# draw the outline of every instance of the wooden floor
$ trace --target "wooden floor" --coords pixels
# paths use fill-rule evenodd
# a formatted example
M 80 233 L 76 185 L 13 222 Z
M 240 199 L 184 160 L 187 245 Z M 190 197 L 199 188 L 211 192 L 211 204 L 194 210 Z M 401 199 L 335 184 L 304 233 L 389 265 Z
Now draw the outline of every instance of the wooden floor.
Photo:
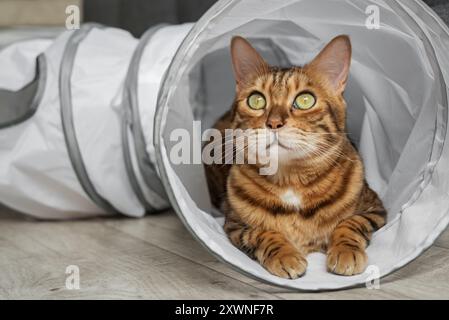
M 0 299 L 107 299 L 111 298 L 124 299 L 333 299 L 449 299 L 449 232 L 445 233 L 422 257 L 382 281 L 380 290 L 370 290 L 363 288 L 337 292 L 313 293 L 298 293 L 263 284 L 239 274 L 209 255 L 191 236 L 172 212 L 139 220 L 114 218 L 83 221 L 57 222 L 39 222 L 30 220 L 4 209 L 0 209 Z M 66 289 L 66 268 L 70 265 L 78 265 L 80 272 L 80 290 L 70 290 Z

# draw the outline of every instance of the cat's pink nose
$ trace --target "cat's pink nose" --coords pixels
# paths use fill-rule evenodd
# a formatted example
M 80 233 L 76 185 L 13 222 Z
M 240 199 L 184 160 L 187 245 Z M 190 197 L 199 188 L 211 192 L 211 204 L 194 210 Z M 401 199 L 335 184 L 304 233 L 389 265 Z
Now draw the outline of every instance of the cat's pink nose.
M 273 130 L 279 129 L 283 127 L 285 123 L 280 119 L 268 119 L 267 124 L 266 122 L 267 127 Z

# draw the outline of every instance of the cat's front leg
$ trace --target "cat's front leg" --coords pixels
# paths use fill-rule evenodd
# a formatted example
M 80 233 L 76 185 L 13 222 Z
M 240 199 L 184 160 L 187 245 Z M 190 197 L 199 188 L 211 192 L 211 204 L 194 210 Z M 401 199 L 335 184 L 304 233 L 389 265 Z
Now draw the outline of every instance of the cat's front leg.
M 384 212 L 379 213 L 375 212 L 368 212 L 363 214 L 355 215 L 344 221 L 334 230 L 328 247 L 327 258 L 327 267 L 329 271 L 339 275 L 350 276 L 360 274 L 364 272 L 367 266 L 368 260 L 366 249 L 369 244 L 373 233 L 385 224 Z
M 239 222 L 227 219 L 225 225 L 225 230 L 232 243 L 241 250 L 248 254 L 251 258 L 255 259 L 266 269 L 274 275 L 288 279 L 295 279 L 299 278 L 305 274 L 307 267 L 307 261 L 304 255 L 297 249 L 279 232 L 262 230 L 263 229 L 249 227 Z

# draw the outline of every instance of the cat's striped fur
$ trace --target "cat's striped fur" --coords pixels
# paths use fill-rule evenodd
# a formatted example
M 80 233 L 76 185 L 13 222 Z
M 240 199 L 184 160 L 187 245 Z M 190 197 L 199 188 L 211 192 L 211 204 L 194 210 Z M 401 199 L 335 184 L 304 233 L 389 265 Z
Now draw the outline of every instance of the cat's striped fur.
M 346 106 L 343 95 L 349 71 L 351 48 L 349 38 L 344 35 L 333 40 L 314 61 L 302 68 L 281 69 L 268 66 L 247 41 L 239 37 L 233 39 L 232 48 L 233 60 L 237 83 L 237 95 L 232 110 L 216 123 L 218 130 L 230 129 L 253 129 L 272 128 L 275 123 L 279 135 L 280 153 L 279 169 L 276 174 L 269 176 L 260 176 L 259 165 L 215 165 L 207 166 L 208 181 L 214 204 L 221 207 L 226 215 L 225 230 L 233 244 L 261 263 L 268 271 L 277 276 L 294 279 L 304 275 L 307 267 L 307 255 L 312 252 L 320 251 L 327 254 L 327 267 L 330 272 L 347 276 L 362 273 L 367 265 L 366 249 L 373 233 L 385 224 L 386 212 L 380 199 L 365 181 L 363 165 L 359 155 L 345 134 Z M 316 106 L 309 110 L 295 110 L 291 103 L 300 92 L 310 92 L 317 98 Z M 247 106 L 247 98 L 254 92 L 262 93 L 266 97 L 267 107 L 263 110 L 253 110 Z

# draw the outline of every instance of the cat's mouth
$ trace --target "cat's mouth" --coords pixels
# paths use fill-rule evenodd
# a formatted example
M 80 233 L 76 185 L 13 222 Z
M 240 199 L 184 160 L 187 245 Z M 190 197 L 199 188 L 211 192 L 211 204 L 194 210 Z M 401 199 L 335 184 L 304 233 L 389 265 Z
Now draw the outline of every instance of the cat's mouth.
M 279 133 L 273 133 L 272 136 L 273 137 L 271 143 L 268 144 L 266 148 L 267 148 L 267 150 L 273 147 L 279 147 L 288 151 L 293 151 L 293 149 L 282 142 L 279 136 Z
M 266 130 L 262 130 L 252 137 L 254 143 L 248 143 L 254 148 L 245 148 L 253 150 L 259 156 L 263 158 L 267 157 L 271 158 L 276 157 L 280 160 L 286 161 L 291 160 L 295 160 L 307 157 L 311 153 L 313 153 L 313 145 L 310 141 L 306 143 L 303 141 L 304 137 L 302 135 L 296 134 L 290 130 L 278 131 Z
M 278 141 L 278 146 L 284 149 L 291 151 L 293 151 L 293 150 L 292 148 L 285 145 Z
M 320 142 L 316 139 L 318 138 L 309 137 L 309 141 L 303 134 L 299 134 L 290 130 L 278 132 L 272 132 L 270 142 L 267 146 L 267 151 L 271 153 L 274 152 L 274 154 L 278 156 L 278 158 L 286 161 L 291 160 L 305 159 L 311 155 L 319 153 L 317 144 Z
M 274 142 L 267 146 L 267 150 L 272 148 L 275 147 L 279 147 L 288 151 L 295 151 L 290 147 L 289 147 L 282 143 L 278 140 Z

